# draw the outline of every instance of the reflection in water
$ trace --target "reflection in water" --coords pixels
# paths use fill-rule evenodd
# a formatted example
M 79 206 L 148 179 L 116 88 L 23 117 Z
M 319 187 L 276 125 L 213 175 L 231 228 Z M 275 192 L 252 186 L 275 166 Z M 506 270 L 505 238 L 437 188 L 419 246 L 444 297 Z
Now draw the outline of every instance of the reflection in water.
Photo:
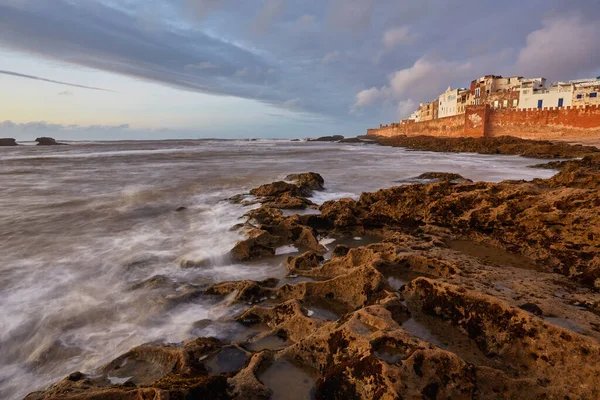
M 315 204 L 342 197 L 357 197 L 360 193 L 394 185 L 394 181 L 432 170 L 454 172 L 475 180 L 527 179 L 550 176 L 554 171 L 525 168 L 537 162 L 525 158 L 415 152 L 390 147 L 265 141 L 169 141 L 159 142 L 88 143 L 51 147 L 26 146 L 0 149 L 0 347 L 0 399 L 21 399 L 26 393 L 49 384 L 76 370 L 88 373 L 135 346 L 152 341 L 178 342 L 199 335 L 228 336 L 232 327 L 222 321 L 239 311 L 200 295 L 202 288 L 214 282 L 284 276 L 286 272 L 282 262 L 288 254 L 253 263 L 232 263 L 226 254 L 242 236 L 231 229 L 250 208 L 224 200 L 264 183 L 282 179 L 289 173 L 313 171 L 323 174 L 328 190 L 314 194 Z M 211 324 L 193 326 L 200 320 L 209 320 Z

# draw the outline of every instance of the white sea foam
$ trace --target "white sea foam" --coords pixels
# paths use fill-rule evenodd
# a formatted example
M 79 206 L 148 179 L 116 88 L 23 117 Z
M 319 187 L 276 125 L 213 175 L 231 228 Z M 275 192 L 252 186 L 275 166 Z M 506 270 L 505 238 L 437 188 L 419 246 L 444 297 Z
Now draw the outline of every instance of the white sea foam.
M 297 247 L 292 245 L 285 245 L 287 246 L 282 246 L 277 248 L 275 254 L 278 255 L 283 255 L 296 253 L 299 251 Z

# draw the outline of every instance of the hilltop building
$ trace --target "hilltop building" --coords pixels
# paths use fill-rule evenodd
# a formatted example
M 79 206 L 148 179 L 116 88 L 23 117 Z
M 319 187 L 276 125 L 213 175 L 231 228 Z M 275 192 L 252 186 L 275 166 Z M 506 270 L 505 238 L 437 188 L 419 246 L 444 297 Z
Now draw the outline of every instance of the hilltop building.
M 453 89 L 449 86 L 445 92 L 441 94 L 438 98 L 438 118 L 456 115 L 457 111 L 457 103 L 458 89 Z
M 439 100 L 436 99 L 435 101 L 427 103 L 421 103 L 418 110 L 417 109 L 418 114 L 418 118 L 419 122 L 429 121 L 438 118 L 438 114 Z
M 491 75 L 487 75 L 477 79 L 473 80 L 470 85 L 469 96 L 467 100 L 468 104 L 473 105 L 480 105 L 487 104 L 495 108 L 516 108 L 519 103 L 519 91 L 523 77 L 519 76 L 515 76 L 504 78 L 501 76 Z
M 569 82 L 573 84 L 573 93 L 572 106 L 600 105 L 600 97 L 598 94 L 600 91 L 600 76 L 595 79 L 585 79 L 573 81 Z
M 564 107 L 572 105 L 573 89 L 574 87 L 572 83 L 568 82 L 562 82 L 554 83 L 549 87 L 541 86 L 536 82 L 532 82 L 528 81 L 524 82 L 520 92 L 520 100 L 519 109 L 554 107 Z M 541 78 L 545 84 L 545 78 Z

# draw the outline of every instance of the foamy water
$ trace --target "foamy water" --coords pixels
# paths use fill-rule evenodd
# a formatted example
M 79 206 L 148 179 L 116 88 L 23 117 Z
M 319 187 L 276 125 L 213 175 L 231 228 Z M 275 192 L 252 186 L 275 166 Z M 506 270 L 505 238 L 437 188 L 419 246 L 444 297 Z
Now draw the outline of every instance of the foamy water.
M 284 277 L 282 259 L 296 250 L 291 245 L 278 249 L 279 257 L 249 264 L 232 263 L 226 254 L 241 237 L 230 229 L 249 208 L 227 202 L 228 197 L 297 172 L 314 171 L 324 176 L 328 189 L 313 196 L 316 203 L 343 197 L 357 198 L 361 192 L 377 190 L 430 171 L 455 172 L 474 180 L 528 179 L 551 176 L 555 171 L 525 168 L 540 161 L 520 157 L 417 152 L 388 147 L 276 141 L 169 141 L 73 144 L 69 146 L 0 148 L 0 399 L 19 399 L 32 390 L 40 389 L 74 371 L 90 372 L 132 347 L 150 341 L 177 342 L 200 335 L 229 336 L 233 327 L 222 321 L 240 311 L 240 305 L 232 309 L 227 301 L 197 295 L 208 284 L 229 280 Z M 218 322 L 199 329 L 193 324 L 203 319 Z M 183 268 L 182 261 L 197 262 Z M 182 205 L 186 211 L 174 211 Z

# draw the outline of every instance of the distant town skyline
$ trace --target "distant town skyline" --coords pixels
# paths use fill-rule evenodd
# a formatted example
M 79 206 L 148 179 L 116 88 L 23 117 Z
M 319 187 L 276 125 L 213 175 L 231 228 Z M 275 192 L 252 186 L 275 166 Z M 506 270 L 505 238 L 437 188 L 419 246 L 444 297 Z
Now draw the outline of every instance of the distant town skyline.
M 448 87 L 463 87 L 474 78 L 491 74 L 507 76 L 546 77 L 548 82 L 600 76 L 600 3 L 594 1 L 522 0 L 490 4 L 474 0 L 455 1 L 341 0 L 264 0 L 242 3 L 231 0 L 0 0 L 0 136 L 28 140 L 44 134 L 67 140 L 270 137 L 288 138 L 336 134 L 357 135 L 382 122 L 408 117 L 421 103 L 433 100 Z

